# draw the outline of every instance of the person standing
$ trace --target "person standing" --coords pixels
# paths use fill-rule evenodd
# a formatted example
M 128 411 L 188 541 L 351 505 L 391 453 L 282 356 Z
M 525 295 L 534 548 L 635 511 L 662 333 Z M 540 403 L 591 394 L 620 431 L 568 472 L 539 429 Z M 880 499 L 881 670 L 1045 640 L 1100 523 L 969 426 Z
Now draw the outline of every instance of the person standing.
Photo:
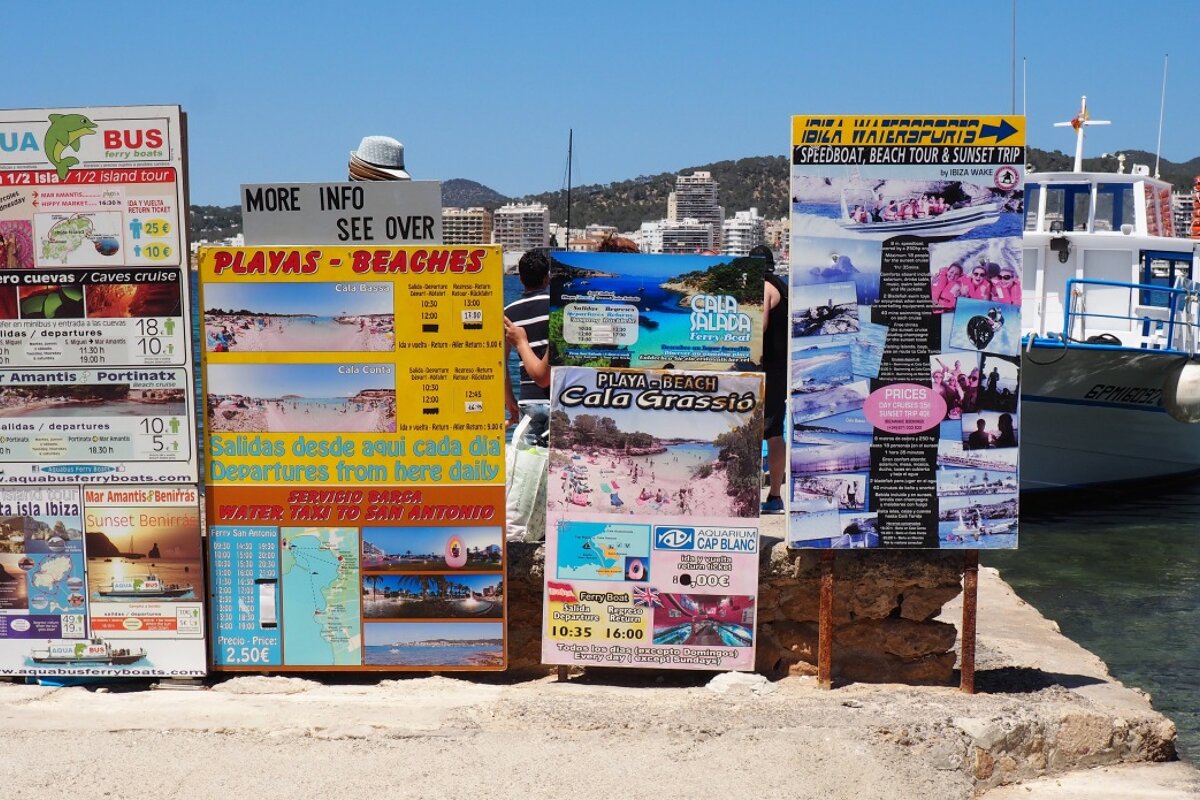
M 549 363 L 549 259 L 543 250 L 530 250 L 523 255 L 518 264 L 518 273 L 525 290 L 520 298 L 507 305 L 504 310 L 504 321 L 506 341 L 505 364 L 515 349 L 520 360 L 520 391 L 515 393 L 507 367 L 505 371 L 506 407 L 509 414 L 509 424 L 513 425 L 523 416 L 530 417 L 530 428 L 526 436 L 538 443 L 543 439 L 548 429 L 550 372 Z
M 786 407 L 788 353 L 788 287 L 774 272 L 774 259 L 772 251 L 766 245 L 758 245 L 749 251 L 749 256 L 763 259 L 767 265 L 764 274 L 764 294 L 763 365 L 765 384 L 763 437 L 767 444 L 768 493 L 760 508 L 763 514 L 783 514 L 785 508 L 781 493 L 786 474 L 786 449 L 783 436 Z

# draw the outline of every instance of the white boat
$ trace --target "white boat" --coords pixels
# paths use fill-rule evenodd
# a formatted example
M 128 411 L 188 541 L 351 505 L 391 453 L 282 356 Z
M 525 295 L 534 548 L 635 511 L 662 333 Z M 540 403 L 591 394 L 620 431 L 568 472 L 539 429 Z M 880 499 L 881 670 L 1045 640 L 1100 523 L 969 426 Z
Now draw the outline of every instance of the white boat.
M 940 214 L 912 217 L 905 219 L 857 222 L 850 218 L 846 210 L 837 223 L 848 232 L 883 239 L 898 235 L 947 236 L 963 234 L 977 227 L 994 223 L 998 220 L 1002 209 L 997 203 L 987 202 L 950 209 Z
M 1075 171 L 1029 174 L 1026 179 L 1023 248 L 1021 410 L 1022 423 L 1021 490 L 1048 490 L 1158 479 L 1200 471 L 1200 365 L 1197 358 L 1198 242 L 1174 236 L 1170 184 L 1152 177 L 1145 166 L 1111 173 L 1082 171 L 1083 134 L 1089 121 L 1085 97 L 1079 115 L 1070 124 L 1077 132 Z
M 29 657 L 37 664 L 52 664 L 74 666 L 94 664 L 109 665 L 127 665 L 135 663 L 146 657 L 145 649 L 127 647 L 115 648 L 107 641 L 95 637 L 87 641 L 50 641 L 45 649 L 34 649 Z

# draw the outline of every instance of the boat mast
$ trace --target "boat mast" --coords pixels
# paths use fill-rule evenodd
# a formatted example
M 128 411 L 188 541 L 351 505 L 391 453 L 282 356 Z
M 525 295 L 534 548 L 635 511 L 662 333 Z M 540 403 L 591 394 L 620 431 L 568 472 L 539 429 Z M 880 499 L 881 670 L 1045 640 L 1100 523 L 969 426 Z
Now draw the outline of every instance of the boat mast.
M 1165 102 L 1167 75 L 1168 54 L 1164 54 L 1164 61 L 1162 87 L 1160 106 L 1160 114 L 1157 140 L 1154 179 L 1160 179 L 1160 174 L 1161 143 L 1165 108 Z
M 567 175 L 567 204 L 566 245 L 563 249 L 569 250 L 571 230 L 571 211 L 572 201 L 571 197 L 572 181 L 573 136 L 573 127 L 569 132 Z
M 1112 122 L 1105 120 L 1091 120 L 1087 111 L 1086 96 L 1081 98 L 1081 110 L 1071 121 L 1054 123 L 1054 127 L 1072 127 L 1076 133 L 1076 149 L 1074 165 L 1074 172 L 1082 172 L 1084 131 L 1085 127 L 1093 125 L 1108 125 Z

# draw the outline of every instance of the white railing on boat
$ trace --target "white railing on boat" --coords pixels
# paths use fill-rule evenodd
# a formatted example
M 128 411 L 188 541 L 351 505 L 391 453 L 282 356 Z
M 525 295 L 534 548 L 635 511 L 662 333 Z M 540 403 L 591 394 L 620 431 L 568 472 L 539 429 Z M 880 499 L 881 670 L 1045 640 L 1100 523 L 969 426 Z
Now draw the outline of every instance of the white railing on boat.
M 1174 287 L 1093 279 L 1073 278 L 1067 281 L 1067 295 L 1070 299 L 1061 335 L 1051 335 L 1050 340 L 1069 346 L 1081 346 L 1105 349 L 1125 349 L 1154 350 L 1195 356 L 1200 346 L 1200 284 L 1183 278 L 1178 279 Z M 1085 288 L 1127 289 L 1129 295 L 1126 314 L 1113 313 L 1111 300 L 1103 312 L 1088 312 L 1086 304 L 1087 294 Z M 1033 337 L 1032 341 L 1048 342 L 1045 338 Z

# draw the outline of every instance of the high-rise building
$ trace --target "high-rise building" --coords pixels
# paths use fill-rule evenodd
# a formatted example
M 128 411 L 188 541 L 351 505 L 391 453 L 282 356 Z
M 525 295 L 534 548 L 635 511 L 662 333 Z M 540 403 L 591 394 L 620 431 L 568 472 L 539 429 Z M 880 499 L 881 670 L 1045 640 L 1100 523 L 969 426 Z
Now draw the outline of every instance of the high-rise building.
M 474 245 L 491 243 L 492 231 L 492 214 L 482 207 L 461 208 L 457 207 L 444 207 L 443 212 L 443 243 L 447 245 Z
M 785 216 L 777 220 L 766 220 L 764 224 L 764 242 L 774 251 L 784 251 L 789 249 L 789 241 L 788 236 L 790 229 L 789 219 Z
M 713 229 L 710 223 L 699 221 L 693 218 L 686 218 L 679 220 L 665 220 L 643 223 L 640 230 L 640 245 L 643 252 L 686 254 L 713 250 Z
M 724 217 L 724 210 L 719 203 L 719 185 L 708 171 L 697 171 L 689 175 L 678 175 L 676 179 L 675 191 L 668 196 L 668 220 L 679 221 L 690 218 L 710 225 L 713 232 L 713 239 L 711 249 L 720 250 L 722 225 Z
M 763 243 L 764 239 L 764 220 L 758 213 L 758 209 L 753 207 L 748 211 L 737 211 L 732 218 L 724 220 L 722 231 L 722 255 L 747 256 L 752 248 Z
M 525 251 L 536 248 L 549 246 L 550 231 L 549 208 L 543 204 L 506 204 L 493 213 L 493 242 L 502 245 L 507 251 Z

